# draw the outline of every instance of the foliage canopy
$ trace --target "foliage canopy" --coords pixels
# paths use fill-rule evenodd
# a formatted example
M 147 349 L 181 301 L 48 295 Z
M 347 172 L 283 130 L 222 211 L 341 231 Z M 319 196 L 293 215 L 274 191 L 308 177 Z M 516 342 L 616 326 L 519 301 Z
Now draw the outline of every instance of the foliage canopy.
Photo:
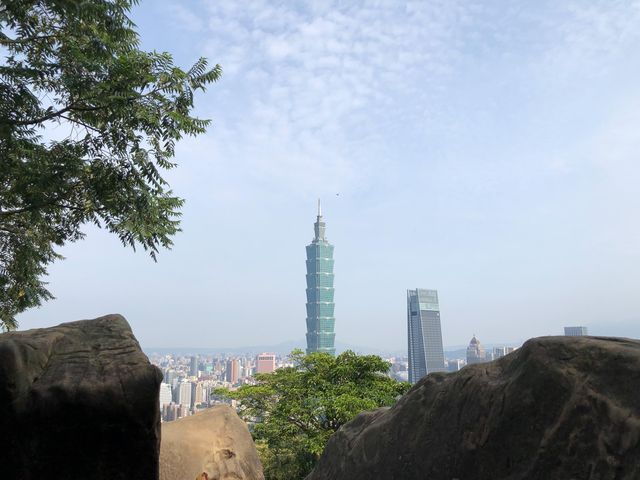
M 246 421 L 254 422 L 253 433 L 262 457 L 266 476 L 269 480 L 304 478 L 311 470 L 324 449 L 329 438 L 332 434 L 362 411 L 395 404 L 397 397 L 408 391 L 409 384 L 396 381 L 385 375 L 390 365 L 379 357 L 371 355 L 363 356 L 347 351 L 335 357 L 325 353 L 315 353 L 304 355 L 302 351 L 296 349 L 291 355 L 293 366 L 281 368 L 272 373 L 256 375 L 257 385 L 244 385 L 235 391 L 216 391 L 240 402 L 239 413 Z
M 194 93 L 220 78 L 221 66 L 208 68 L 206 59 L 200 58 L 187 72 L 175 66 L 169 53 L 141 52 L 135 27 L 128 15 L 136 0 L 34 0 L 22 1 L 0 0 L 0 51 L 4 57 L 0 69 L 0 328 L 16 328 L 15 315 L 52 297 L 42 279 L 49 264 L 60 257 L 54 247 L 83 238 L 82 224 L 92 223 L 117 235 L 123 244 L 135 248 L 140 246 L 154 258 L 160 247 L 170 248 L 172 235 L 179 231 L 179 210 L 184 200 L 174 196 L 160 170 L 172 168 L 175 144 L 182 136 L 202 134 L 210 121 L 192 116 Z

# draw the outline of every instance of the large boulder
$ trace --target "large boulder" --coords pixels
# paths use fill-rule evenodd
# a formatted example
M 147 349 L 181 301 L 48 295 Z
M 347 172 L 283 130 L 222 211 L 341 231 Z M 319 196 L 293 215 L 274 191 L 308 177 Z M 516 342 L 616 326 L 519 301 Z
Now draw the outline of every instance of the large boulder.
M 125 319 L 119 315 L 109 315 L 92 320 L 78 321 L 44 329 L 0 334 L 0 478 L 4 480 L 77 479 L 108 480 L 158 479 L 160 438 L 159 388 L 162 378 L 161 372 L 149 363 Z
M 191 416 L 162 424 L 162 439 L 160 461 L 160 480 L 192 480 L 204 472 L 209 480 L 223 480 L 227 479 L 246 480 L 264 480 L 263 470 L 253 441 L 246 425 L 231 407 L 224 405 L 218 405 Z
M 393 407 L 362 414 L 341 428 L 330 440 L 318 464 L 307 480 L 427 479 L 432 480 L 634 480 L 640 479 L 640 342 L 626 339 L 587 337 L 544 337 L 530 340 L 519 350 L 494 362 L 468 366 L 454 374 L 436 373 L 423 378 Z

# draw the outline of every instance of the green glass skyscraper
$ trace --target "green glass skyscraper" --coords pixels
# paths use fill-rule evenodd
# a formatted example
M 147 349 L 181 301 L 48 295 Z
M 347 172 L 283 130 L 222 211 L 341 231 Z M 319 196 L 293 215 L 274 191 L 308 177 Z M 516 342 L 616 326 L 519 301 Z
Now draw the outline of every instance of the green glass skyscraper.
M 325 236 L 325 224 L 323 220 L 320 203 L 318 199 L 318 212 L 317 219 L 314 225 L 315 236 L 311 244 L 306 247 L 307 258 L 306 263 L 307 273 L 306 278 L 307 316 L 306 320 L 307 328 L 306 338 L 307 342 L 307 353 L 320 352 L 335 354 L 335 336 L 334 329 L 335 325 L 334 308 L 334 274 L 333 245 L 329 244 Z

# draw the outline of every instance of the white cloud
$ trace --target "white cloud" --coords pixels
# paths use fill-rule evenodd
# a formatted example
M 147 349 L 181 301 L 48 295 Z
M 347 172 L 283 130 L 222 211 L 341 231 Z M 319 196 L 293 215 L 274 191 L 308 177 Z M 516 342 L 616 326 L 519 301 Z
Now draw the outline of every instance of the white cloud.
M 301 194 L 313 189 L 355 187 L 364 183 L 356 179 L 355 172 L 364 177 L 376 171 L 368 165 L 373 161 L 376 145 L 363 145 L 361 138 L 384 138 L 383 125 L 392 119 L 399 123 L 415 124 L 424 120 L 406 99 L 427 89 L 442 88 L 458 55 L 457 36 L 462 35 L 458 18 L 468 2 L 428 2 L 412 4 L 406 7 L 396 2 L 365 2 L 358 4 L 334 4 L 328 7 L 317 4 L 278 4 L 256 1 L 235 5 L 208 2 L 208 49 L 224 65 L 226 81 L 245 91 L 248 109 L 226 143 L 244 144 L 242 159 L 248 170 L 272 179 L 277 187 Z
M 619 63 L 629 52 L 628 48 L 630 44 L 637 44 L 640 39 L 640 1 L 636 0 L 613 1 L 609 0 L 599 0 L 590 2 L 575 1 L 558 3 L 548 23 L 547 37 L 543 39 L 545 50 L 541 57 L 540 74 L 550 76 L 555 80 L 573 82 L 577 79 L 596 78 L 609 73 L 611 67 Z
M 172 2 L 173 3 L 162 4 L 166 9 L 173 20 L 178 27 L 193 32 L 200 32 L 204 27 L 203 20 L 191 10 L 181 4 Z

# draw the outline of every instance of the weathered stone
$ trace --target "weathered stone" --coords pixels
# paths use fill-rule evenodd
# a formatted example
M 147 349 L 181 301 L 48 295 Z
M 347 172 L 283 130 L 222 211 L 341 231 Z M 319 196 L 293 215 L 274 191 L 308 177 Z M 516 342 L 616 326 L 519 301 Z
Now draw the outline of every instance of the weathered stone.
M 640 342 L 626 339 L 587 337 L 546 337 L 530 340 L 516 352 L 494 362 L 469 366 L 454 374 L 431 374 L 420 381 L 393 407 L 363 414 L 347 424 L 332 437 L 317 466 L 306 480 L 409 480 L 418 479 L 441 480 L 634 480 L 640 479 Z
M 161 372 L 149 363 L 125 319 L 119 315 L 110 315 L 99 318 L 68 323 L 50 328 L 0 334 L 0 478 L 4 480 L 77 479 L 108 480 L 157 479 L 160 441 L 159 388 L 162 378 Z
M 235 479 L 240 480 L 264 480 L 262 467 L 253 441 L 246 425 L 237 415 L 233 409 L 227 406 L 221 405 L 207 409 L 192 416 L 163 424 L 160 463 L 160 480 L 175 480 L 194 479 L 204 472 L 207 476 L 202 477 L 211 480 Z

